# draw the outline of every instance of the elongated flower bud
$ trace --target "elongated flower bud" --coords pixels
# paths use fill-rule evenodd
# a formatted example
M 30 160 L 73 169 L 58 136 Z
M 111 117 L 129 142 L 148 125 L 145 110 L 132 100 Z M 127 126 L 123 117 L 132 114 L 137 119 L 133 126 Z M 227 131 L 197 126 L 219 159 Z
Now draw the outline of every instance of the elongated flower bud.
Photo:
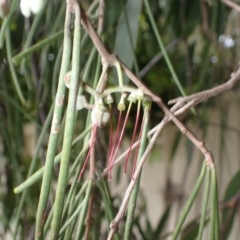
M 44 0 L 29 0 L 29 5 L 32 13 L 36 15 L 37 14 L 43 9 L 44 4 Z
M 31 13 L 31 10 L 29 4 L 29 0 L 21 0 L 20 5 L 21 12 L 23 15 L 23 16 L 27 18 L 30 17 Z

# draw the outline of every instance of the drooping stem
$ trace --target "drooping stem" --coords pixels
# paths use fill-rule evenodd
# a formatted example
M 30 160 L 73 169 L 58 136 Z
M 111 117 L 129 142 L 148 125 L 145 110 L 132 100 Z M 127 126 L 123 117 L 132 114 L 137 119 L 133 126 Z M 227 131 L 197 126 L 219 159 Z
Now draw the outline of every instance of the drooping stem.
M 66 188 L 68 177 L 68 171 L 71 151 L 71 147 L 74 131 L 75 122 L 76 102 L 78 90 L 78 82 L 80 70 L 80 41 L 81 37 L 80 20 L 80 9 L 79 5 L 77 1 L 70 1 L 66 8 L 72 8 L 68 10 L 73 10 L 75 14 L 74 29 L 73 51 L 72 54 L 72 62 L 71 81 L 68 102 L 67 110 L 65 127 L 64 132 L 64 137 L 62 151 L 62 158 L 60 167 L 59 178 L 56 193 L 51 231 L 51 239 L 58 239 L 61 221 L 62 216 L 63 206 L 65 195 L 64 193 Z

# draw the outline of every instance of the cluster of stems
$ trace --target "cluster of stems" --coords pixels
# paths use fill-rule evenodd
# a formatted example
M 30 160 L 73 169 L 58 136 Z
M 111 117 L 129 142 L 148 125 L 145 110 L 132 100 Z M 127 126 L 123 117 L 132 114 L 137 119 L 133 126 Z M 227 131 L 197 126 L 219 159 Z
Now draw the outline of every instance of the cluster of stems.
M 79 227 L 76 232 L 77 240 L 82 237 L 85 218 L 91 219 L 93 192 L 95 184 L 93 176 L 95 172 L 94 163 L 94 149 L 98 128 L 103 127 L 110 121 L 110 129 L 109 146 L 107 160 L 108 180 L 112 180 L 112 169 L 116 161 L 126 128 L 131 110 L 135 104 L 137 109 L 135 122 L 129 147 L 124 158 L 124 173 L 126 173 L 129 160 L 134 147 L 135 151 L 132 170 L 132 178 L 121 206 L 117 215 L 110 225 L 110 231 L 108 239 L 110 240 L 117 231 L 119 223 L 128 206 L 127 214 L 128 216 L 124 235 L 124 239 L 131 239 L 132 229 L 142 166 L 153 146 L 156 139 L 162 128 L 171 119 L 179 128 L 202 152 L 206 158 L 201 173 L 197 182 L 176 227 L 171 238 L 176 240 L 180 231 L 201 186 L 205 175 L 207 174 L 205 192 L 198 236 L 198 240 L 201 240 L 206 219 L 210 185 L 211 183 L 211 200 L 210 231 L 211 239 L 218 239 L 218 215 L 217 186 L 215 168 L 211 154 L 206 148 L 175 116 L 182 106 L 180 100 L 170 111 L 165 105 L 160 98 L 147 89 L 137 77 L 122 63 L 115 56 L 108 53 L 99 39 L 78 2 L 74 0 L 68 0 L 67 5 L 64 32 L 63 54 L 58 86 L 54 105 L 49 117 L 53 116 L 45 166 L 30 177 L 23 184 L 14 190 L 17 193 L 21 192 L 43 176 L 36 221 L 35 239 L 43 239 L 47 226 L 51 225 L 51 239 L 58 239 L 68 226 L 79 213 Z M 62 224 L 62 220 L 67 210 L 64 206 L 66 186 L 69 180 L 69 170 L 71 151 L 74 145 L 73 137 L 76 118 L 76 111 L 85 108 L 91 110 L 89 127 L 81 135 L 81 139 L 85 137 L 86 143 L 73 164 L 74 168 L 83 158 L 82 164 L 78 167 L 80 174 L 74 177 L 74 183 L 80 180 L 90 160 L 90 179 L 84 183 L 78 196 L 73 201 L 70 197 L 75 188 L 71 188 L 69 196 L 66 200 L 67 206 L 70 206 L 68 211 L 72 213 L 72 217 Z M 79 82 L 80 68 L 80 56 L 81 24 L 89 34 L 94 44 L 94 48 L 89 59 L 95 55 L 97 49 L 101 57 L 102 63 L 102 72 L 93 88 L 83 81 Z M 147 141 L 151 104 L 153 99 L 166 114 L 156 130 L 147 147 Z M 50 190 L 53 165 L 61 161 L 54 206 L 46 222 L 46 211 Z M 63 104 L 66 93 L 66 87 L 70 88 L 66 114 L 62 152 L 56 156 L 56 151 L 60 128 L 62 122 Z M 150 17 L 151 22 L 159 44 L 174 80 L 184 96 L 185 94 L 171 65 L 161 39 L 158 35 L 154 20 Z M 108 74 L 108 68 L 113 66 L 117 69 L 119 86 L 105 88 Z M 119 113 L 115 132 L 113 118 L 114 102 L 112 96 L 113 92 L 122 94 L 117 107 Z M 14 83 L 19 97 L 23 104 L 27 106 L 27 102 L 22 94 L 20 87 L 13 76 Z M 127 86 L 123 84 L 122 71 L 126 74 L 136 87 Z M 30 54 L 32 50 L 30 48 L 13 58 L 13 62 L 18 62 L 22 57 Z M 87 103 L 86 99 L 82 93 L 85 89 L 94 99 L 94 104 Z M 7 30 L 6 35 L 9 63 L 11 54 L 10 48 L 9 33 Z M 193 106 L 201 100 L 196 99 L 183 107 L 183 111 Z M 72 48 L 71 23 L 74 15 L 74 35 Z M 51 41 L 63 34 L 61 30 L 47 41 Z M 71 201 L 75 204 L 81 202 L 74 212 L 70 205 Z M 148 12 L 150 12 L 148 1 L 144 0 Z M 41 42 L 34 49 L 44 46 L 45 42 Z M 9 64 L 13 75 L 15 76 L 13 65 Z M 109 213 L 110 222 L 114 217 Z M 85 237 L 90 233 L 87 229 Z M 106 204 L 112 205 L 107 199 Z M 70 235 L 70 229 L 65 236 Z M 2 41 L 0 36 L 0 47 Z M 97 65 L 100 66 L 100 60 Z

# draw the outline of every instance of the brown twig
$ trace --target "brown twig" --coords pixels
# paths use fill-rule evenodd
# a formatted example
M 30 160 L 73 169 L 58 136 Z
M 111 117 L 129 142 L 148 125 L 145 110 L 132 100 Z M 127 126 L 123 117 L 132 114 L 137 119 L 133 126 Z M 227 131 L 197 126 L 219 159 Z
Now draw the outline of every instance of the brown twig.
M 213 88 L 200 92 L 184 97 L 180 97 L 169 101 L 168 104 L 173 104 L 179 101 L 182 101 L 186 103 L 193 100 L 196 100 L 200 102 L 205 101 L 209 98 L 210 98 L 228 90 L 232 89 L 235 84 L 240 80 L 240 69 L 239 67 L 238 71 L 231 74 L 231 78 L 225 83 Z
M 230 0 L 220 0 L 230 7 L 239 12 L 240 12 L 240 6 L 234 2 L 233 2 Z

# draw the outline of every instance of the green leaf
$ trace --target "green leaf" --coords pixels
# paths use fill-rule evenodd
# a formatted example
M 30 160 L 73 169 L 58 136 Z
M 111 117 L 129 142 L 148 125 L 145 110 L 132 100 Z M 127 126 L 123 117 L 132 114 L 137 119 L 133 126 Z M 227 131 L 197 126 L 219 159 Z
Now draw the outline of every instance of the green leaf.
M 181 240 L 193 240 L 197 237 L 199 226 L 199 224 L 197 220 L 194 220 L 188 224 L 183 231 Z
M 237 212 L 234 208 L 234 207 L 235 206 L 224 209 L 223 212 L 222 222 L 224 229 L 223 227 L 222 238 L 223 240 L 227 239 L 229 234 L 231 231 L 233 224 L 235 216 Z M 227 201 L 236 195 L 240 188 L 240 169 L 234 176 L 230 182 L 228 186 L 225 194 L 224 201 Z
M 152 240 L 158 239 L 158 238 L 162 232 L 166 223 L 168 219 L 171 208 L 171 206 L 169 206 L 161 217 L 155 231 L 153 231 L 153 233 L 151 237 Z
M 199 227 L 200 223 L 199 225 L 199 221 L 200 220 L 196 219 L 192 221 L 184 228 L 184 229 L 182 233 L 182 235 L 181 240 L 192 240 L 196 239 L 196 238 L 198 234 Z M 207 219 L 206 218 L 204 226 L 205 225 L 209 222 L 209 219 Z
M 134 48 L 135 50 L 137 40 L 139 24 L 139 18 L 141 11 L 141 9 L 142 1 L 136 1 L 128 0 L 125 6 L 125 9 L 123 9 L 118 21 L 117 31 L 116 34 L 114 51 L 119 59 L 129 68 L 131 69 L 134 61 Z M 124 77 L 124 84 L 127 84 L 129 80 L 128 80 L 126 76 L 122 76 Z

